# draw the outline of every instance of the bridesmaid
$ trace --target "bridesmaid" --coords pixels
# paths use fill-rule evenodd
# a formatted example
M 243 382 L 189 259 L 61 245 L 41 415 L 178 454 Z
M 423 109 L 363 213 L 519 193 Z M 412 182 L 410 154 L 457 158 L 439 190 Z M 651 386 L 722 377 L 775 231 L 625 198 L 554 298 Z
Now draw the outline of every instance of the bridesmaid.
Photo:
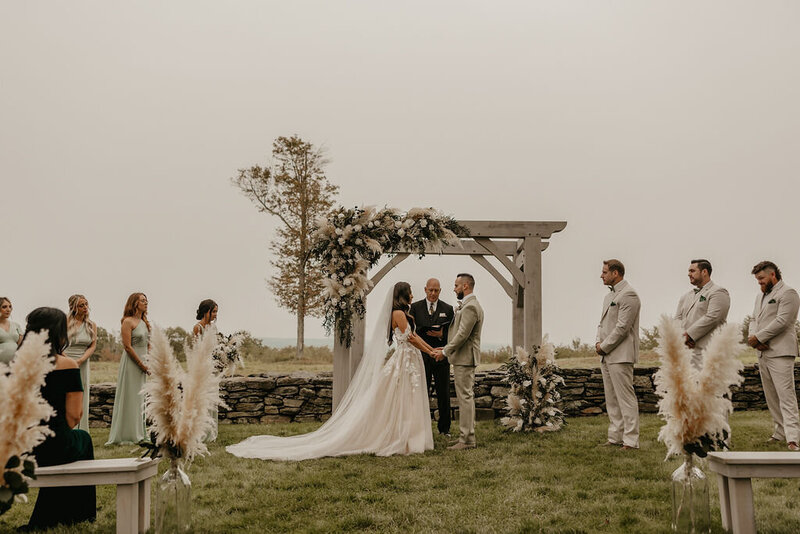
M 218 305 L 211 299 L 205 299 L 200 303 L 196 313 L 196 318 L 199 322 L 194 325 L 193 330 L 193 336 L 195 339 L 202 335 L 209 327 L 216 328 L 211 324 L 217 319 Z M 218 433 L 218 409 L 215 405 L 210 411 L 214 424 L 213 428 L 209 430 L 203 438 L 204 442 L 216 440 Z
M 97 327 L 89 318 L 89 310 L 88 301 L 83 295 L 75 294 L 68 298 L 69 309 L 67 324 L 69 340 L 69 345 L 63 355 L 73 358 L 79 366 L 81 379 L 84 391 L 83 396 L 83 411 L 79 426 L 81 430 L 89 430 L 88 418 L 89 414 L 90 386 L 89 359 L 95 350 L 97 342 Z
M 0 297 L 0 362 L 5 363 L 10 363 L 13 358 L 18 346 L 21 342 L 23 333 L 20 325 L 10 320 L 10 316 L 13 308 L 10 300 L 6 297 Z
M 148 302 L 146 295 L 137 292 L 130 295 L 124 309 L 121 330 L 121 338 L 124 350 L 120 363 L 109 438 L 107 444 L 135 444 L 147 439 L 144 410 L 144 398 L 140 391 L 149 373 L 145 360 L 149 347 L 150 324 L 147 318 Z

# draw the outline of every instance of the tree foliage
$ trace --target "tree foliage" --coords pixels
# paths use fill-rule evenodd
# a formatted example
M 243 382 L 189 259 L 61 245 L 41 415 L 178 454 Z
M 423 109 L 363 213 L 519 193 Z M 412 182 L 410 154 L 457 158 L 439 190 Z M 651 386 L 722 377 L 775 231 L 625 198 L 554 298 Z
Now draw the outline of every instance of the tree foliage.
M 322 303 L 322 272 L 318 263 L 311 257 L 311 236 L 315 220 L 331 211 L 338 187 L 328 181 L 324 169 L 328 162 L 322 149 L 295 136 L 289 137 L 278 137 L 272 144 L 272 161 L 268 167 L 256 166 L 239 170 L 239 175 L 231 180 L 256 206 L 259 211 L 277 217 L 280 222 L 275 238 L 270 242 L 270 248 L 274 255 L 270 263 L 276 269 L 267 282 L 276 297 L 278 305 L 294 313 L 297 318 L 297 356 L 302 356 L 304 341 L 304 320 L 306 316 L 321 316 L 323 312 Z

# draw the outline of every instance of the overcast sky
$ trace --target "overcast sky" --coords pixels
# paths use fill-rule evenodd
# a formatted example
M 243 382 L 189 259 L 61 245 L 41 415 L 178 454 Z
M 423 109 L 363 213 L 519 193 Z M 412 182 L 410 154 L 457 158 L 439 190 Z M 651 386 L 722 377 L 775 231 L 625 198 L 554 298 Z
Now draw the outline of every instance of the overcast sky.
M 220 304 L 219 327 L 226 331 L 244 328 L 260 336 L 292 337 L 295 319 L 276 304 L 264 281 L 270 275 L 268 244 L 277 222 L 256 210 L 228 181 L 238 168 L 267 163 L 273 139 L 294 133 L 329 150 L 329 180 L 341 186 L 342 205 L 434 206 L 460 219 L 567 220 L 567 229 L 555 235 L 543 257 L 544 328 L 556 341 L 593 340 L 605 290 L 599 278 L 602 258 L 621 258 L 643 302 L 641 326 L 650 326 L 688 290 L 688 259 L 706 256 L 714 265 L 714 279 L 732 292 L 731 320 L 739 322 L 751 309 L 758 288 L 749 269 L 762 258 L 777 261 L 789 286 L 800 286 L 797 211 L 800 158 L 800 4 L 793 1 L 709 1 L 332 2 L 186 1 L 162 2 L 3 2 L 0 6 L 0 207 L 2 232 L 0 295 L 11 297 L 18 323 L 34 306 L 65 306 L 70 293 L 87 295 L 95 321 L 116 330 L 127 295 L 141 289 L 150 298 L 150 317 L 160 325 L 191 327 L 198 301 L 209 296 Z M 427 276 L 441 277 L 447 299 L 456 272 L 473 270 L 486 313 L 485 341 L 510 342 L 510 302 L 498 284 L 469 258 L 408 259 L 376 288 L 379 302 L 391 282 L 409 280 L 419 298 Z M 324 335 L 319 319 L 307 320 L 308 337 Z

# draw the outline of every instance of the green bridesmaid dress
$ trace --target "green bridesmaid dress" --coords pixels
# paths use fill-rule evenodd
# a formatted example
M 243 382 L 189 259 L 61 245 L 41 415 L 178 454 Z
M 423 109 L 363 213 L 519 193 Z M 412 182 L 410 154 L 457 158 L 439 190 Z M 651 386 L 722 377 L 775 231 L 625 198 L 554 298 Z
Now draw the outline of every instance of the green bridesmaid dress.
M 63 354 L 76 360 L 82 357 L 85 352 L 92 342 L 92 335 L 90 330 L 85 321 L 77 331 L 69 340 L 70 344 Z M 89 431 L 89 425 L 90 381 L 89 363 L 88 359 L 80 365 L 80 375 L 84 393 L 83 398 L 83 413 L 78 427 L 82 430 Z
M 17 342 L 23 331 L 19 325 L 13 321 L 9 321 L 9 329 L 8 333 L 4 328 L 0 327 L 0 362 L 5 363 L 10 363 L 13 358 L 18 347 Z
M 119 368 L 116 393 L 113 408 L 111 430 L 106 445 L 115 444 L 135 444 L 147 439 L 144 409 L 144 396 L 140 392 L 146 381 L 146 375 L 125 351 L 123 352 Z M 146 359 L 149 336 L 146 324 L 141 320 L 131 333 L 131 345 L 138 357 L 145 363 Z

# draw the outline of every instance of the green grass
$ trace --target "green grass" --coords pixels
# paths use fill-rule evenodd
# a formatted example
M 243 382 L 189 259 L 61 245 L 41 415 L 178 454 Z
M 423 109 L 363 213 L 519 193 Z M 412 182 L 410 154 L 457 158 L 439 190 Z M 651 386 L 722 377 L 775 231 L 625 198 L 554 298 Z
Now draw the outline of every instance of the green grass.
M 436 449 L 423 455 L 383 458 L 360 456 L 287 463 L 240 459 L 227 454 L 222 447 L 254 434 L 270 433 L 287 435 L 308 432 L 318 424 L 221 425 L 219 441 L 211 445 L 211 456 L 197 460 L 188 471 L 193 483 L 194 524 L 197 532 L 332 532 L 563 533 L 669 533 L 670 510 L 670 474 L 679 464 L 678 458 L 664 462 L 665 447 L 655 440 L 661 422 L 653 415 L 641 416 L 641 450 L 628 452 L 596 447 L 605 440 L 606 417 L 571 418 L 565 430 L 550 434 L 507 434 L 493 422 L 479 422 L 477 430 L 479 449 L 457 453 L 444 450 L 446 443 L 437 437 Z M 800 479 L 767 479 L 754 481 L 757 526 L 760 533 L 795 533 L 800 522 Z M 732 415 L 733 443 L 736 450 L 785 450 L 782 446 L 764 444 L 771 427 L 768 412 L 743 412 Z M 113 489 L 106 486 L 98 488 L 99 519 L 95 525 L 58 529 L 57 533 L 113 532 L 115 503 Z M 2 533 L 28 521 L 37 490 L 31 490 L 31 503 L 18 505 L 0 519 Z M 130 446 L 103 447 L 108 429 L 92 429 L 97 458 L 132 456 Z M 721 532 L 716 477 L 709 471 L 713 532 Z

